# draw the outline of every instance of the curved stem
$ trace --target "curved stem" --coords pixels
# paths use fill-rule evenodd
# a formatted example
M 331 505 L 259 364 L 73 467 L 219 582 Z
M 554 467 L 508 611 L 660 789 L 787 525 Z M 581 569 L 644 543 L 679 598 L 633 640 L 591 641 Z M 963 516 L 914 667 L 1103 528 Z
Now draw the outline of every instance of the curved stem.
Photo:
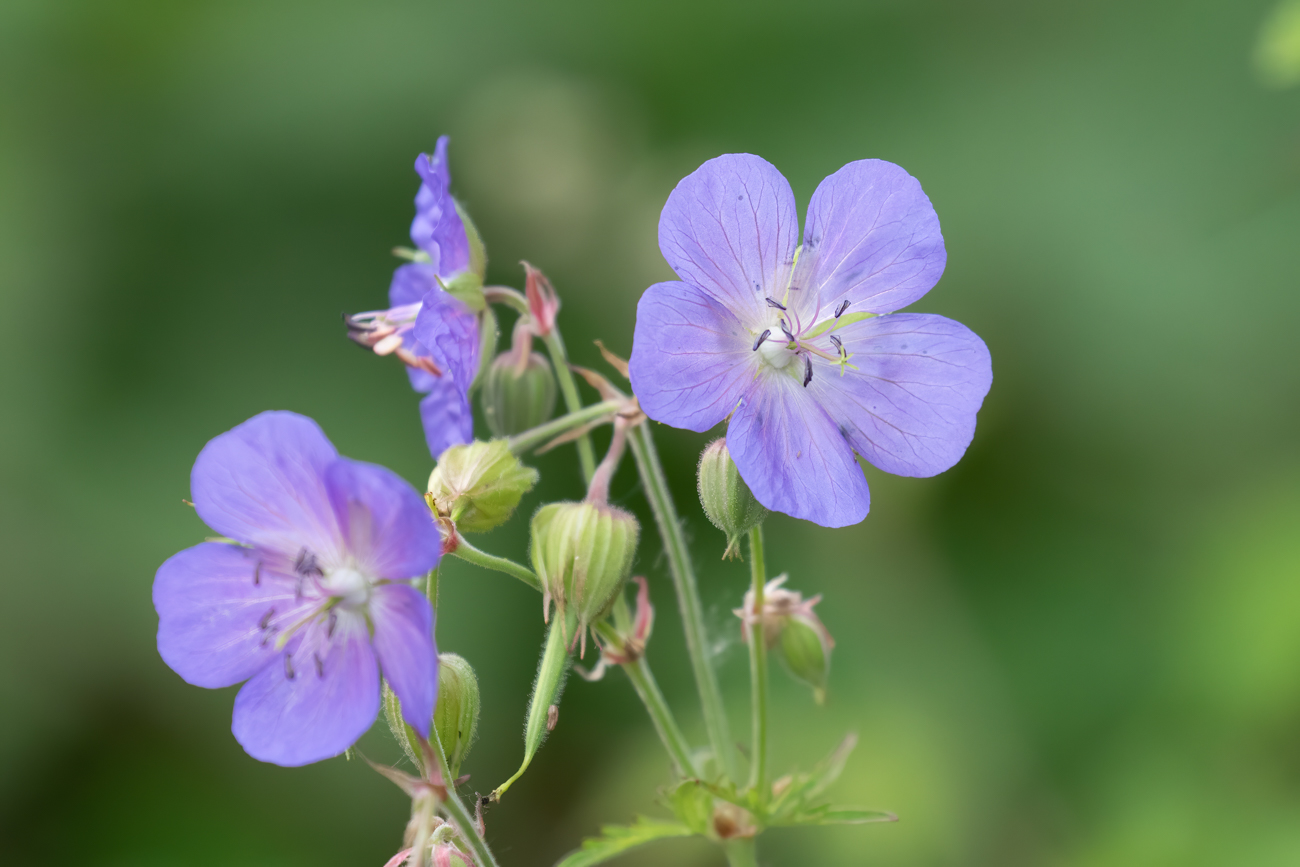
M 489 554 L 478 549 L 468 542 L 461 535 L 457 534 L 457 547 L 451 552 L 454 556 L 480 567 L 504 573 L 518 579 L 539 592 L 542 588 L 540 581 L 534 572 L 528 568 L 509 559 Z
M 508 446 L 513 454 L 522 454 L 544 444 L 555 437 L 584 424 L 596 421 L 607 414 L 611 416 L 625 405 L 623 401 L 611 400 L 589 406 L 550 421 L 508 438 Z
M 461 837 L 473 850 L 476 862 L 481 867 L 500 867 L 485 841 L 479 834 L 476 822 L 455 791 L 455 784 L 448 765 L 444 749 L 438 736 L 436 727 L 432 727 L 430 745 L 446 790 L 446 799 L 442 805 L 457 827 Z
M 698 588 L 680 523 L 648 426 L 644 423 L 634 429 L 630 438 L 635 459 L 667 553 L 683 623 L 687 647 L 701 701 L 704 719 L 710 742 L 718 763 L 729 779 L 736 780 L 736 757 L 716 676 L 711 663 Z
M 762 616 L 764 608 L 765 571 L 763 534 L 761 524 L 749 530 L 750 561 L 753 590 L 753 616 L 749 645 L 751 670 L 752 752 L 750 785 L 761 807 L 768 801 L 767 773 L 768 684 L 768 670 L 767 651 Z

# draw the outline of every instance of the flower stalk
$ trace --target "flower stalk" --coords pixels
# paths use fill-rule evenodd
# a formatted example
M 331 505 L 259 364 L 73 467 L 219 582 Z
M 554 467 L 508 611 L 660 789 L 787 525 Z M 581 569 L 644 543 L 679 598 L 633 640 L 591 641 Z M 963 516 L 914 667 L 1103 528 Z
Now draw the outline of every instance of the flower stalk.
M 518 579 L 533 589 L 541 592 L 542 586 L 536 574 L 529 568 L 506 558 L 489 554 L 475 547 L 457 532 L 451 541 L 455 547 L 450 549 L 449 553 L 465 561 L 489 570 L 497 571 Z M 436 593 L 436 574 L 433 585 Z
M 752 751 L 750 787 L 760 809 L 767 804 L 769 792 L 767 782 L 768 691 L 769 687 L 767 650 L 764 632 L 763 614 L 765 601 L 764 594 L 766 580 L 762 524 L 750 529 L 748 534 L 752 582 L 754 598 L 753 619 L 749 644 L 751 675 Z
M 683 622 L 686 641 L 711 747 L 719 765 L 729 779 L 736 779 L 736 757 L 716 676 L 711 663 L 698 588 L 682 529 L 648 426 L 643 423 L 632 430 L 630 438 L 632 450 L 665 547 Z

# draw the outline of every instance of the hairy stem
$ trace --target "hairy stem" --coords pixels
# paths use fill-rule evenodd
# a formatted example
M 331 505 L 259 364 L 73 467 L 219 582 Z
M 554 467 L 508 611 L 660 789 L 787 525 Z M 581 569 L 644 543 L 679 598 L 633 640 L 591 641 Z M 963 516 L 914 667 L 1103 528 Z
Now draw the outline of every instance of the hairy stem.
M 541 582 L 532 570 L 509 559 L 489 554 L 473 546 L 458 533 L 456 537 L 456 548 L 451 552 L 454 556 L 480 567 L 504 573 L 520 580 L 535 590 L 541 592 Z
M 680 776 L 685 777 L 699 777 L 691 757 L 689 745 L 681 731 L 644 657 L 629 663 L 622 665 L 644 705 Z
M 574 413 L 582 409 L 582 403 L 575 381 L 569 368 L 565 347 L 558 326 L 543 338 L 551 357 L 558 385 L 570 413 Z M 577 449 L 584 482 L 589 484 L 595 471 L 594 451 L 589 434 L 583 433 L 577 441 Z
M 457 827 L 461 838 L 470 846 L 479 867 L 498 867 L 498 863 L 484 840 L 480 835 L 475 820 L 455 791 L 455 783 L 450 771 L 444 750 L 435 727 L 432 727 L 430 745 L 446 790 L 446 798 L 442 806 Z
M 698 588 L 679 519 L 647 424 L 641 424 L 632 431 L 631 442 L 633 453 L 666 550 L 684 627 L 687 646 L 701 702 L 706 728 L 717 761 L 729 779 L 736 780 L 736 757 L 716 676 L 711 663 Z
M 516 454 L 522 454 L 544 444 L 554 438 L 582 425 L 596 421 L 603 416 L 612 415 L 624 406 L 624 402 L 615 400 L 601 402 L 557 418 L 508 438 L 508 444 L 511 451 Z
M 761 807 L 768 801 L 767 777 L 768 684 L 768 660 L 762 615 L 764 607 L 765 571 L 763 534 L 761 524 L 749 530 L 750 563 L 753 589 L 753 614 L 756 621 L 752 624 L 749 644 L 751 675 L 752 727 L 752 752 L 750 785 Z

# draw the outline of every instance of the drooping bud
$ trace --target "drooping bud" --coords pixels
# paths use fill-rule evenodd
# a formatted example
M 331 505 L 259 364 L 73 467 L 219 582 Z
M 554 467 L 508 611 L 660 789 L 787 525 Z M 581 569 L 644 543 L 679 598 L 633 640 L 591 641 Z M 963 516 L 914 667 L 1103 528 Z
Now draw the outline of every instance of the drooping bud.
M 707 516 L 716 527 L 727 535 L 727 547 L 723 555 L 724 559 L 739 556 L 741 538 L 765 519 L 770 512 L 757 501 L 739 473 L 731 458 L 724 438 L 720 438 L 707 445 L 701 455 L 698 469 L 697 486 L 702 506 Z
M 537 353 L 529 351 L 525 355 L 512 349 L 498 356 L 493 360 L 484 377 L 481 400 L 482 409 L 489 428 L 495 437 L 508 437 L 536 427 L 550 419 L 555 408 L 557 388 L 550 364 L 546 358 Z
M 631 513 L 606 503 L 580 502 L 560 502 L 542 506 L 532 518 L 531 560 L 544 589 L 544 616 L 549 620 L 550 604 L 553 599 L 562 618 L 569 611 L 576 617 L 578 634 L 572 639 L 585 641 L 587 627 L 605 615 L 628 577 L 639 536 L 639 524 Z
M 801 593 L 786 589 L 782 586 L 789 576 L 782 574 L 765 585 L 762 610 L 758 612 L 753 589 L 746 592 L 743 608 L 733 610 L 746 626 L 742 634 L 748 643 L 752 626 L 761 622 L 765 645 L 770 649 L 775 648 L 792 676 L 812 687 L 815 701 L 820 705 L 825 701 L 831 656 L 834 640 L 813 609 L 822 600 L 820 595 L 804 600 Z
M 522 465 L 504 440 L 493 440 L 488 442 L 476 441 L 467 444 L 452 446 L 442 453 L 429 479 L 427 499 L 438 516 L 450 519 L 461 532 L 483 532 L 499 525 L 509 518 L 524 494 L 531 490 L 538 478 L 538 471 Z
M 475 673 L 466 660 L 456 654 L 444 653 L 439 655 L 439 671 L 438 696 L 433 719 L 433 723 L 444 751 L 453 778 L 458 777 L 460 766 L 468 753 L 475 737 L 480 707 L 480 691 Z

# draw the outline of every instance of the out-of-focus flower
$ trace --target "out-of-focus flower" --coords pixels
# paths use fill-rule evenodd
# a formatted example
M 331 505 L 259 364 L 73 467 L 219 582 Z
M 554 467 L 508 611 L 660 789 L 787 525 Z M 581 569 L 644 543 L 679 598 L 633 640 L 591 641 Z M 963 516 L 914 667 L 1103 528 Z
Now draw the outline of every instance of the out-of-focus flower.
M 234 542 L 206 542 L 173 555 L 158 569 L 152 593 L 159 618 L 158 649 L 165 662 L 189 683 L 216 689 L 247 681 L 234 700 L 233 735 L 253 758 L 291 767 L 341 754 L 372 725 L 380 706 L 380 671 L 400 699 L 404 718 L 421 736 L 428 738 L 437 692 L 437 655 L 432 636 L 433 611 L 426 597 L 410 583 L 438 565 L 441 538 L 418 492 L 386 468 L 342 458 L 313 420 L 290 412 L 266 412 L 211 440 L 198 455 L 190 481 L 196 513 L 214 530 Z
M 947 259 L 937 217 L 918 182 L 897 165 L 875 159 L 850 163 L 820 183 L 810 202 L 802 247 L 793 193 L 784 177 L 768 162 L 750 154 L 730 154 L 710 160 L 676 186 L 662 212 L 659 229 L 660 250 L 682 280 L 651 285 L 639 301 L 631 365 L 631 383 L 648 417 L 702 433 L 730 416 L 726 442 L 741 476 L 763 506 L 827 526 L 845 526 L 865 518 L 870 496 L 854 452 L 888 473 L 929 477 L 954 465 L 973 438 L 976 414 L 992 381 L 990 356 L 983 342 L 964 325 L 936 315 L 893 312 L 918 300 L 938 281 Z
M 761 623 L 765 646 L 771 649 L 776 648 L 791 674 L 813 688 L 815 700 L 821 705 L 825 700 L 831 654 L 836 642 L 813 609 L 822 599 L 820 594 L 805 601 L 801 593 L 783 588 L 788 576 L 783 574 L 765 584 L 762 611 L 758 610 L 753 588 L 746 592 L 742 608 L 732 610 L 746 628 L 741 631 L 746 642 L 751 640 L 751 628 Z
M 495 336 L 495 321 L 481 322 L 484 258 L 476 230 L 450 194 L 446 152 L 448 138 L 440 137 L 433 158 L 421 153 L 414 166 L 422 181 L 415 200 L 416 212 L 410 235 L 419 250 L 413 262 L 396 268 L 389 289 L 390 308 L 346 316 L 350 338 L 380 355 L 394 355 L 406 364 L 413 389 L 425 395 L 419 408 L 430 452 L 435 458 L 446 448 L 472 439 L 472 417 L 467 394 L 477 372 L 480 350 L 480 327 L 489 327 Z

